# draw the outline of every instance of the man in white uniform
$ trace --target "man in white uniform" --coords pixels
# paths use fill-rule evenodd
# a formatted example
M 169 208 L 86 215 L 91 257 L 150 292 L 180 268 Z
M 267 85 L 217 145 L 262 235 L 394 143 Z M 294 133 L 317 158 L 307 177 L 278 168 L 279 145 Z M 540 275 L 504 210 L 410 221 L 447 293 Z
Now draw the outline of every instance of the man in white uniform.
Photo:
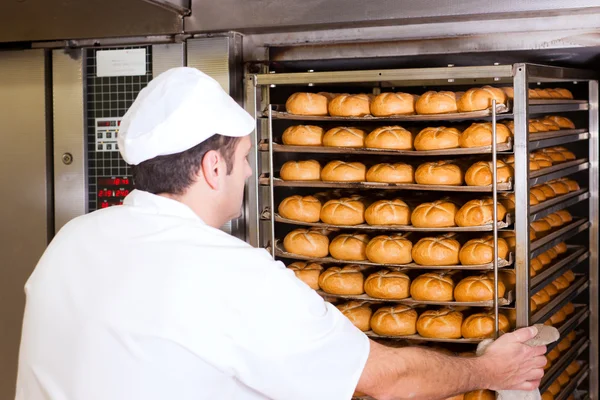
M 174 68 L 156 78 L 142 91 L 122 121 L 119 142 L 123 158 L 134 167 L 135 190 L 126 198 L 124 205 L 102 210 L 74 219 L 61 230 L 49 246 L 26 285 L 27 300 L 20 353 L 17 400 L 190 400 L 213 399 L 349 400 L 356 388 L 379 399 L 437 399 L 476 389 L 534 389 L 543 375 L 545 347 L 532 348 L 521 343 L 536 335 L 533 327 L 502 336 L 482 358 L 458 358 L 419 348 L 388 348 L 371 341 L 342 315 L 261 248 L 257 249 L 217 229 L 240 213 L 245 181 L 252 174 L 247 161 L 254 122 L 211 78 L 192 68 Z

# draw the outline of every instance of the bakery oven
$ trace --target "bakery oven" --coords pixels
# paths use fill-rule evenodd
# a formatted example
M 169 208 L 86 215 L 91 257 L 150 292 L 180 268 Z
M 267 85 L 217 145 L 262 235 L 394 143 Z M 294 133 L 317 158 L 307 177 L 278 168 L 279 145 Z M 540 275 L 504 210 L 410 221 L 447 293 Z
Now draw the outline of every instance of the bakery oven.
M 546 399 L 584 398 L 598 389 L 590 370 L 597 371 L 598 355 L 597 315 L 598 165 L 598 81 L 590 71 L 522 63 L 501 65 L 405 69 L 369 69 L 365 69 L 297 72 L 275 64 L 246 76 L 246 106 L 256 116 L 255 173 L 248 195 L 249 241 L 268 250 L 325 298 L 332 302 L 372 339 L 400 346 L 418 343 L 454 353 L 472 353 L 481 339 L 532 324 L 554 325 L 560 331 L 561 339 L 548 347 L 546 375 L 540 388 Z M 493 392 L 468 393 L 465 398 L 493 398 Z

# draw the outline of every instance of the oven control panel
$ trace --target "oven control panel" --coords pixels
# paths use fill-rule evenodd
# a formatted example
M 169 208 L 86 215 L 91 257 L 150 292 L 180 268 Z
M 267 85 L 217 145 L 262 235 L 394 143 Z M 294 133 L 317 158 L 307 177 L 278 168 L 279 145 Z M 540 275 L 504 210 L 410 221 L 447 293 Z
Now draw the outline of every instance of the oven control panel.
M 97 177 L 97 200 L 98 208 L 106 208 L 115 205 L 123 204 L 124 199 L 133 189 L 133 183 L 130 177 Z
M 95 118 L 95 152 L 105 152 L 118 151 L 118 146 L 117 142 L 119 126 L 122 118 Z

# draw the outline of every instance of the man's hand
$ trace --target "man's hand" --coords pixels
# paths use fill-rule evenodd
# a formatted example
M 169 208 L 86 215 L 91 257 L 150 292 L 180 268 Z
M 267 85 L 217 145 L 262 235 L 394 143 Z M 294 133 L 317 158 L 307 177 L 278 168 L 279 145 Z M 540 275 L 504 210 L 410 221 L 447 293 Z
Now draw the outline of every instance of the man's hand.
M 520 390 L 529 391 L 537 389 L 544 374 L 546 346 L 531 347 L 524 343 L 537 335 L 537 327 L 526 327 L 503 335 L 490 345 L 480 359 L 489 373 L 488 388 L 492 390 Z

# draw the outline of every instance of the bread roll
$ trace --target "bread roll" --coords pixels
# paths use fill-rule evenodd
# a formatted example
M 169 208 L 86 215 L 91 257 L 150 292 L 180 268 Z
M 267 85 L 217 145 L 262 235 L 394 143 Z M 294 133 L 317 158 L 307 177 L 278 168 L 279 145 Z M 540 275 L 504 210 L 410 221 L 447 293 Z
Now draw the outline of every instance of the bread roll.
M 553 189 L 553 190 L 556 195 L 561 195 L 568 194 L 569 192 L 569 185 L 564 182 L 560 181 L 552 181 L 545 184 L 549 186 Z
M 532 158 L 530 154 L 529 167 L 530 172 L 532 171 L 536 171 L 541 169 L 540 165 L 535 161 Z M 514 169 L 515 167 L 515 162 L 514 155 L 510 155 L 504 158 L 504 162 L 512 168 Z
M 551 283 L 544 287 L 544 289 L 552 299 L 554 297 L 558 294 L 558 289 Z
M 566 337 L 573 342 L 574 341 L 577 339 L 577 334 L 574 330 L 570 332 L 569 332 Z
M 496 396 L 494 392 L 489 390 L 477 390 L 475 391 L 467 392 L 464 397 L 464 400 L 495 400 Z
M 365 94 L 358 94 L 354 95 L 346 94 L 342 94 L 330 101 L 328 107 L 329 114 L 332 116 L 351 117 L 360 117 L 370 115 L 370 102 L 371 100 L 369 96 Z
M 485 86 L 480 88 L 474 88 L 467 90 L 463 96 L 457 101 L 457 108 L 459 112 L 468 112 L 481 110 L 485 110 L 491 107 L 495 99 L 497 104 L 506 104 L 507 99 L 506 95 L 502 89 L 496 88 L 489 86 Z
M 295 195 L 285 198 L 279 205 L 278 212 L 281 217 L 296 221 L 308 222 L 311 223 L 318 222 L 321 209 L 321 202 L 316 198 L 312 196 L 305 196 Z
M 367 171 L 366 178 L 367 182 L 394 183 L 414 183 L 414 173 L 413 168 L 411 165 L 403 163 L 395 163 L 393 164 L 383 163 L 381 164 L 377 164 L 373 166 Z
M 550 167 L 554 164 L 553 163 L 552 159 L 547 155 L 541 152 L 535 152 L 530 154 L 530 159 L 534 161 L 538 164 L 541 169 L 545 168 Z
M 413 309 L 404 305 L 398 305 L 391 307 L 383 307 L 377 310 L 371 319 L 371 328 L 376 334 L 390 336 L 403 336 L 412 335 L 416 333 L 417 312 Z
M 570 302 L 566 304 L 562 309 L 567 317 L 575 313 L 575 307 L 573 303 Z M 560 277 L 563 278 L 565 277 Z
M 282 135 L 283 144 L 287 145 L 310 146 L 321 146 L 323 141 L 324 129 L 318 126 L 306 125 L 295 125 L 287 128 Z
M 454 298 L 459 302 L 477 302 L 493 300 L 494 296 L 494 281 L 485 275 L 479 275 L 475 276 L 469 276 L 460 281 L 456 286 L 454 292 Z M 505 292 L 505 288 L 503 283 L 499 280 L 498 285 L 498 297 L 500 298 L 504 296 Z
M 410 294 L 413 299 L 419 301 L 431 301 L 448 302 L 454 300 L 454 282 L 451 276 L 442 272 L 430 272 L 421 275 L 414 279 L 410 287 Z
M 416 227 L 434 227 L 439 228 L 456 226 L 455 221 L 455 217 L 458 210 L 457 206 L 452 202 L 443 200 L 440 200 L 429 203 L 424 203 L 417 206 L 414 210 L 411 216 L 412 225 Z
M 562 97 L 564 99 L 572 99 L 574 98 L 572 92 L 567 89 L 563 88 L 555 88 L 554 90 L 559 93 Z
M 359 329 L 364 332 L 371 330 L 370 323 L 372 315 L 372 311 L 368 304 L 364 302 L 358 301 L 350 301 L 350 302 L 336 306 L 342 313 L 345 316 Z
M 510 99 L 514 99 L 514 88 L 512 87 L 501 87 L 500 89 L 505 93 L 506 97 Z
M 346 197 L 344 198 L 330 200 L 323 205 L 320 214 L 320 218 L 325 224 L 340 225 L 348 225 L 346 226 L 358 225 L 364 223 L 364 218 L 365 206 L 363 202 L 352 198 Z
M 561 324 L 566 320 L 566 316 L 564 312 L 565 311 L 560 310 L 555 313 L 555 314 L 551 316 L 549 320 L 552 326 L 557 326 Z
M 493 250 L 494 252 L 493 236 L 488 236 L 472 239 L 466 242 L 462 247 L 459 253 L 459 260 L 462 265 L 476 265 L 485 264 L 493 262 Z M 498 258 L 502 259 L 506 259 L 508 255 L 509 249 L 508 245 L 503 238 L 498 238 Z
M 540 203 L 547 200 L 547 198 L 544 192 L 540 187 L 535 186 L 531 188 L 530 189 L 530 194 L 536 197 L 536 198 L 539 204 Z
M 531 260 L 530 265 L 536 272 L 542 270 L 544 267 L 538 257 L 536 257 Z
M 363 182 L 366 178 L 366 166 L 359 162 L 347 162 L 336 160 L 328 163 L 323 169 L 321 173 L 321 178 L 323 181 L 340 182 Z
M 378 95 L 373 99 L 370 105 L 370 111 L 373 116 L 382 117 L 397 115 L 410 115 L 415 113 L 415 98 L 412 94 L 402 93 L 401 92 L 395 93 L 386 92 Z
M 493 210 L 494 206 L 492 198 L 486 198 L 482 199 L 478 199 L 470 200 L 461 207 L 456 214 L 455 219 L 456 225 L 463 227 L 475 226 L 479 226 L 493 223 Z M 501 203 L 497 203 L 497 215 L 498 221 L 502 221 L 506 215 L 506 209 Z
M 360 148 L 364 147 L 366 132 L 360 129 L 351 127 L 337 127 L 328 130 L 324 135 L 322 141 L 324 146 L 331 147 L 339 147 Z
M 548 233 L 552 228 L 550 224 L 545 220 L 541 220 L 535 221 L 530 224 L 531 228 L 535 230 L 536 234 L 541 234 Z
M 328 115 L 328 98 L 319 94 L 298 92 L 291 95 L 286 102 L 286 111 L 291 114 L 302 115 L 324 116 Z
M 314 230 L 302 229 L 297 229 L 290 232 L 285 236 L 283 244 L 286 251 L 290 253 L 304 256 L 317 258 L 326 257 L 328 253 L 329 240 L 327 236 Z
M 476 313 L 465 319 L 462 325 L 461 331 L 464 338 L 485 338 L 493 336 L 495 328 L 495 317 L 493 313 Z M 501 313 L 499 313 L 498 319 L 500 331 L 507 332 L 509 328 L 509 323 L 507 317 Z
M 411 213 L 409 206 L 403 201 L 399 199 L 395 199 L 391 200 L 380 200 L 373 203 L 366 209 L 365 214 L 366 222 L 370 225 L 409 225 Z
M 552 260 L 550 256 L 545 252 L 544 252 L 539 255 L 538 256 L 537 258 L 541 263 L 543 267 L 546 267 L 551 264 Z
M 410 296 L 409 290 L 410 282 L 410 278 L 404 273 L 395 271 L 381 270 L 368 276 L 364 284 L 364 290 L 371 298 L 390 299 L 403 299 Z
M 558 254 L 552 249 L 548 249 L 546 252 L 550 257 L 553 260 L 557 258 L 558 256 Z
M 480 161 L 473 164 L 467 171 L 465 175 L 465 181 L 468 186 L 488 186 L 493 184 L 493 175 L 492 171 L 493 163 L 486 161 Z M 497 183 L 504 183 L 509 182 L 514 175 L 513 168 L 500 160 L 497 160 L 496 166 L 497 172 Z
M 458 186 L 463 184 L 463 174 L 459 166 L 451 162 L 443 161 L 438 161 L 436 162 L 429 162 L 419 165 L 415 173 L 415 177 L 416 183 L 426 185 L 447 185 Z
M 329 251 L 332 257 L 340 260 L 353 261 L 363 261 L 367 259 L 366 254 L 366 247 L 369 241 L 368 235 L 364 234 L 341 234 L 333 239 L 329 247 Z
M 508 247 L 510 252 L 514 252 L 516 247 L 516 236 L 515 232 L 509 231 L 503 231 L 499 232 L 499 237 L 503 238 L 505 241 Z
M 295 276 L 301 280 L 314 290 L 319 290 L 319 276 L 324 268 L 319 264 L 315 263 L 303 262 L 295 262 L 286 267 L 294 272 Z
M 428 91 L 419 97 L 416 103 L 415 107 L 417 114 L 425 115 L 430 114 L 436 114 L 455 113 L 458 111 L 456 97 L 455 93 L 446 91 L 437 92 L 435 91 Z
M 508 213 L 514 213 L 516 206 L 515 193 L 500 193 L 499 201 L 503 204 L 506 209 Z M 535 205 L 539 204 L 536 196 L 531 193 L 529 195 L 529 205 Z
M 330 267 L 319 276 L 319 285 L 321 289 L 327 293 L 342 295 L 359 295 L 364 293 L 364 277 L 359 267 L 353 265 L 349 265 L 342 268 L 338 267 Z
M 566 184 L 567 184 L 568 188 L 569 188 L 569 192 L 580 190 L 580 187 L 577 181 L 574 180 L 569 178 L 561 178 L 556 181 L 560 181 Z
M 571 343 L 569 339 L 568 338 L 564 338 L 564 339 L 560 341 L 556 347 L 556 348 L 562 353 L 566 351 L 571 347 Z
M 504 123 L 507 128 L 509 129 L 512 134 L 513 137 L 514 135 L 515 130 L 514 125 L 514 121 L 512 120 Z M 537 133 L 538 131 L 536 124 L 532 123 L 533 122 L 528 122 L 528 132 L 531 133 Z
M 561 210 L 560 210 L 555 213 L 556 214 L 562 218 L 564 224 L 572 222 L 573 219 L 572 216 L 568 210 L 563 210 L 565 209 Z
M 432 266 L 442 266 L 457 265 L 459 262 L 459 254 L 460 244 L 457 240 L 447 237 L 442 236 L 438 237 L 428 237 L 420 239 L 417 243 L 413 245 L 412 254 L 413 261 L 419 265 Z
M 556 131 L 560 130 L 560 126 L 555 122 L 553 120 L 547 119 L 543 119 L 539 121 L 547 127 L 546 131 Z
M 567 160 L 567 161 L 571 161 L 576 159 L 576 155 L 572 152 L 568 150 L 565 148 L 560 147 L 560 148 L 561 150 L 558 151 L 561 151 Z M 557 149 L 559 148 L 559 147 L 554 147 Z
M 369 242 L 366 248 L 366 257 L 372 262 L 382 264 L 408 264 L 412 262 L 412 258 L 411 254 L 412 248 L 412 242 L 401 235 L 396 234 L 391 236 L 385 235 L 377 236 Z
M 459 146 L 462 148 L 469 148 L 487 146 L 492 146 L 492 124 L 488 122 L 484 122 L 482 123 L 474 123 L 462 133 L 459 139 Z M 496 126 L 497 143 L 507 143 L 511 133 L 509 129 L 504 125 L 499 122 Z
M 569 282 L 569 283 L 573 283 L 576 279 L 576 277 L 573 271 L 571 270 L 567 270 L 562 276 L 566 278 Z
M 570 285 L 570 284 L 566 278 L 562 276 L 561 276 L 557 278 L 552 282 L 552 285 L 556 287 L 559 292 L 562 292 L 567 289 Z
M 399 126 L 386 126 L 384 127 L 380 127 L 369 133 L 365 140 L 365 147 L 370 148 L 384 149 L 401 150 L 413 150 L 413 137 L 411 132 Z
M 461 328 L 463 320 L 463 316 L 461 312 L 445 308 L 447 309 L 435 310 L 427 310 L 420 315 L 417 321 L 417 331 L 422 337 L 431 338 L 460 339 L 462 335 Z
M 557 124 L 561 129 L 575 129 L 575 125 L 574 124 L 569 118 L 561 116 L 549 116 L 544 119 L 550 120 Z
M 543 218 L 543 220 L 547 221 L 550 225 L 553 228 L 562 226 L 563 225 L 563 221 L 561 217 L 556 214 L 549 214 L 549 215 Z
M 566 369 L 566 371 L 570 377 L 576 376 L 579 371 L 580 371 L 581 367 L 580 363 L 576 360 L 575 359 Z
M 546 155 L 551 158 L 553 164 L 561 163 L 567 161 L 566 157 L 563 152 L 558 151 L 551 148 L 546 148 L 548 149 L 543 149 L 542 148 L 541 153 Z
M 554 395 L 553 395 L 548 391 L 546 391 L 541 394 L 541 400 L 554 400 Z
M 551 299 L 547 292 L 543 289 L 542 289 L 536 293 L 531 297 L 537 305 L 538 307 L 539 308 L 543 306 L 548 303 Z
M 437 150 L 459 148 L 459 140 L 461 133 L 458 129 L 443 127 L 441 127 L 429 127 L 422 130 L 418 133 L 414 140 L 414 148 L 419 151 Z
M 318 161 L 312 160 L 308 160 L 304 161 L 289 161 L 283 164 L 280 171 L 280 176 L 282 180 L 291 181 L 317 181 L 321 179 L 321 167 Z
M 555 197 L 557 195 L 556 194 L 552 188 L 552 187 L 546 184 L 542 184 L 535 187 L 539 189 L 543 192 L 546 199 L 550 199 Z

